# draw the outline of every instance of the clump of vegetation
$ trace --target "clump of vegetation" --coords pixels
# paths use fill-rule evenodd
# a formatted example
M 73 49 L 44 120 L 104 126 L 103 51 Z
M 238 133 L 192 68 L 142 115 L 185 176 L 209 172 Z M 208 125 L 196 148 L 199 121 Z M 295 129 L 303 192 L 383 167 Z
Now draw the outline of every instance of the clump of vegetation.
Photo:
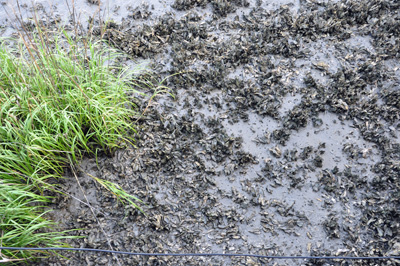
M 57 187 L 50 185 L 49 181 L 61 178 L 66 167 L 74 165 L 85 155 L 96 156 L 99 151 L 111 153 L 124 143 L 132 143 L 134 139 L 126 137 L 134 133 L 132 118 L 136 113 L 131 97 L 135 83 L 126 69 L 116 67 L 113 63 L 122 54 L 100 42 L 95 42 L 89 38 L 72 37 L 63 29 L 54 35 L 37 26 L 34 33 L 23 32 L 18 39 L 2 39 L 0 50 L 0 245 L 10 247 L 62 247 L 68 231 L 58 232 L 53 229 L 54 223 L 45 218 L 46 206 L 50 199 L 43 193 L 47 190 L 57 191 Z M 137 200 L 115 184 L 96 178 L 103 186 L 107 187 L 120 199 L 136 206 L 132 199 Z M 0 259 L 30 258 L 39 254 L 26 251 L 9 251 L 3 250 L 0 254 Z

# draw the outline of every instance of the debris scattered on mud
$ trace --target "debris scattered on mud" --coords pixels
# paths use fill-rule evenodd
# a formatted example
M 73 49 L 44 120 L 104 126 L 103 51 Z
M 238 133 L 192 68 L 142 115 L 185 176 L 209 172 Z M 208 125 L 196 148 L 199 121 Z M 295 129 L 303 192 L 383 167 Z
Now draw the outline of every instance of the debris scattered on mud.
M 71 242 L 75 247 L 108 248 L 107 237 L 116 250 L 143 252 L 198 253 L 215 252 L 275 255 L 310 255 L 373 256 L 398 255 L 400 239 L 400 146 L 399 141 L 400 79 L 400 37 L 399 2 L 392 0 L 354 1 L 281 1 L 287 3 L 273 8 L 265 1 L 169 0 L 171 12 L 163 14 L 151 3 L 128 8 L 124 22 L 109 24 L 103 39 L 135 58 L 148 58 L 154 60 L 154 66 L 160 77 L 181 73 L 166 79 L 177 100 L 165 96 L 154 103 L 139 124 L 137 147 L 119 151 L 111 158 L 101 157 L 97 168 L 95 160 L 87 160 L 82 164 L 81 181 L 98 215 L 95 219 L 88 207 L 72 198 L 57 199 L 55 217 L 66 228 L 85 228 L 75 233 L 89 237 Z M 273 262 L 264 259 L 207 257 L 125 257 L 118 257 L 126 265 L 265 265 Z M 96 186 L 87 173 L 115 182 L 145 202 L 146 217 L 132 207 L 119 205 L 113 195 Z M 77 253 L 68 255 L 72 260 L 55 262 L 70 265 L 116 265 L 115 258 L 107 255 Z M 301 261 L 302 265 L 372 265 L 367 261 L 310 261 Z M 83 196 L 73 181 L 66 178 L 64 187 L 71 194 L 83 200 Z M 300 265 L 299 261 L 274 261 L 275 265 Z M 398 265 L 399 261 L 373 261 L 374 265 Z M 108 232 L 106 237 L 99 229 L 99 224 Z

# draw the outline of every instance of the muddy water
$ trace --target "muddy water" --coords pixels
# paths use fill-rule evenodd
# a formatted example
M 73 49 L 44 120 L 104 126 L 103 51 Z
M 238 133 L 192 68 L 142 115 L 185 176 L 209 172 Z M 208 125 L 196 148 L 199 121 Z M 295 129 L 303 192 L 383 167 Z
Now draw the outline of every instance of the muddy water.
M 399 106 L 394 92 L 399 90 L 399 57 L 389 55 L 392 49 L 383 50 L 382 36 L 377 35 L 376 18 L 392 23 L 393 11 L 386 7 L 394 2 L 388 1 L 380 8 L 389 15 L 375 14 L 376 7 L 364 1 L 356 14 L 363 14 L 362 6 L 369 6 L 367 22 L 342 8 L 356 9 L 358 4 L 335 1 L 230 1 L 169 1 L 104 2 L 100 8 L 88 1 L 76 1 L 76 16 L 85 29 L 89 16 L 115 21 L 119 26 L 120 49 L 130 52 L 131 60 L 124 63 L 144 62 L 154 66 L 162 77 L 179 72 L 184 73 L 166 81 L 176 97 L 160 96 L 139 124 L 139 137 L 137 147 L 119 151 L 113 158 L 101 157 L 98 167 L 93 160 L 85 159 L 81 166 L 82 192 L 74 177 L 68 175 L 63 186 L 71 197 L 59 198 L 52 216 L 64 228 L 85 228 L 78 233 L 89 238 L 70 242 L 75 246 L 147 252 L 206 252 L 249 253 L 275 255 L 379 255 L 391 252 L 398 241 L 398 184 Z M 317 265 L 312 261 L 273 261 L 239 258 L 138 258 L 118 257 L 123 265 L 235 265 Z M 88 174 L 100 177 L 119 184 L 125 189 L 143 200 L 147 218 L 132 208 L 119 205 L 113 196 L 99 187 Z M 54 263 L 62 265 L 117 265 L 116 257 L 74 254 L 69 261 L 54 258 Z M 67 2 L 36 1 L 39 13 L 71 23 Z M 4 10 L 0 15 L 4 36 L 12 33 Z M 139 38 L 144 40 L 138 46 L 145 49 L 140 55 L 127 48 Z M 331 25 L 339 12 L 345 12 L 339 28 Z M 306 25 L 315 25 L 305 31 L 289 18 L 301 24 L 301 18 L 307 18 Z M 29 6 L 22 6 L 21 13 L 24 20 L 29 18 Z M 342 265 L 346 262 L 322 262 L 318 265 Z M 92 206 L 92 211 L 83 203 L 87 198 Z M 372 265 L 354 261 L 352 265 Z M 393 265 L 389 261 L 378 265 Z M 147 33 L 145 25 L 152 29 Z M 169 39 L 163 45 L 160 40 Z

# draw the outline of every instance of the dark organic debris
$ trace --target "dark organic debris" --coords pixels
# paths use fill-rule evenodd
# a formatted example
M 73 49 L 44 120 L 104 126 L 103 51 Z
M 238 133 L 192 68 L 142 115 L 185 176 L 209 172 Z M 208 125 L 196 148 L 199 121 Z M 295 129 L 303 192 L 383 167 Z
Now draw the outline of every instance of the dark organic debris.
M 165 84 L 171 88 L 177 100 L 165 98 L 153 105 L 139 122 L 137 147 L 121 151 L 112 158 L 101 158 L 98 170 L 94 161 L 89 171 L 117 183 L 147 203 L 145 210 L 149 218 L 144 217 L 131 207 L 117 207 L 117 200 L 107 191 L 92 196 L 104 214 L 98 213 L 100 221 L 113 236 L 113 246 L 122 249 L 134 249 L 141 252 L 200 252 L 211 251 L 273 254 L 306 253 L 313 255 L 383 255 L 396 251 L 399 242 L 400 160 L 399 136 L 400 122 L 399 52 L 400 48 L 399 0 L 300 1 L 299 6 L 283 5 L 275 9 L 267 9 L 266 1 L 259 1 L 255 6 L 249 1 L 201 0 L 177 1 L 171 6 L 183 16 L 168 12 L 151 21 L 156 12 L 147 4 L 130 10 L 129 17 L 123 24 L 109 23 L 103 37 L 109 43 L 136 58 L 152 58 L 160 77 L 181 73 L 167 79 Z M 200 258 L 196 261 L 184 258 L 133 258 L 124 258 L 124 264 L 161 265 L 248 265 L 252 263 L 241 258 L 233 258 L 228 261 L 215 258 Z M 70 228 L 86 228 L 77 234 L 90 235 L 84 244 L 90 247 L 103 247 L 107 241 L 96 231 L 97 226 L 85 206 L 79 206 L 79 212 L 70 212 Z M 112 258 L 95 258 L 91 255 L 79 255 L 80 260 L 112 265 Z M 324 262 L 308 261 L 304 265 L 328 265 Z M 90 188 L 93 184 L 82 175 L 84 186 Z M 252 265 L 268 265 L 271 261 L 261 260 Z M 376 265 L 396 265 L 397 262 L 386 261 Z M 325 114 L 335 117 L 333 122 L 323 119 Z M 331 261 L 332 265 L 346 265 L 347 262 Z M 361 260 L 350 265 L 369 265 Z M 287 246 L 289 241 L 304 244 Z M 292 143 L 295 136 L 300 136 L 298 143 Z M 297 97 L 298 101 L 288 104 L 289 100 Z M 305 131 L 310 135 L 300 135 Z

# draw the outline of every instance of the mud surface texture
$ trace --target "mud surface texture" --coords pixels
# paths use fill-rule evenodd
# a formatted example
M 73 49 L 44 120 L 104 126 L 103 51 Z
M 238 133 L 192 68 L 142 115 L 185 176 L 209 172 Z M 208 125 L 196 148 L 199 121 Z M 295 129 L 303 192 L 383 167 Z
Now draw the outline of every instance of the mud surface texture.
M 79 178 L 95 214 L 84 203 L 85 199 L 73 176 L 67 176 L 63 188 L 74 197 L 57 198 L 53 217 L 66 229 L 84 228 L 76 234 L 88 237 L 70 242 L 73 247 L 97 248 L 136 252 L 175 253 L 248 253 L 268 255 L 375 256 L 400 255 L 400 146 L 399 142 L 400 88 L 400 2 L 395 0 L 301 1 L 193 0 L 176 0 L 131 4 L 110 2 L 101 7 L 116 23 L 109 23 L 104 39 L 136 60 L 149 60 L 161 78 L 180 72 L 166 81 L 176 98 L 164 96 L 152 103 L 145 116 L 139 122 L 137 147 L 118 151 L 113 158 L 101 157 L 97 166 L 94 159 L 83 160 Z M 54 259 L 41 261 L 42 265 L 171 265 L 399 265 L 399 260 L 363 261 L 270 260 L 238 257 L 144 257 L 86 253 L 66 253 L 70 260 Z M 143 207 L 147 217 L 131 207 L 119 204 L 114 196 L 100 187 L 88 174 L 114 182 L 146 203 Z M 96 10 L 98 1 L 81 2 L 80 10 Z M 64 13 L 60 6 L 55 15 Z

